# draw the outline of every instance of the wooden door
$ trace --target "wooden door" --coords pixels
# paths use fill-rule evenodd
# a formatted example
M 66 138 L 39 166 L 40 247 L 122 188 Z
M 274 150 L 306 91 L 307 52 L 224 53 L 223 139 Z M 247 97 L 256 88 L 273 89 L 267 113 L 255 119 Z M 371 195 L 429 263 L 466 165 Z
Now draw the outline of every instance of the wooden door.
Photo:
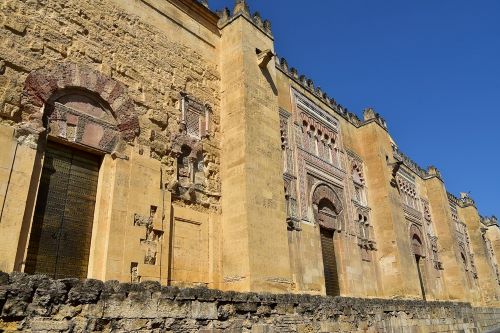
M 333 239 L 333 231 L 328 230 L 324 228 L 320 228 L 321 243 L 324 271 L 325 280 L 326 294 L 330 296 L 336 296 L 340 295 L 340 291 L 339 284 L 337 268 L 335 253 Z
M 47 146 L 37 199 L 28 249 L 25 271 L 29 273 L 35 273 L 46 274 L 55 278 L 71 277 L 86 278 L 87 272 L 97 187 L 100 157 L 50 142 Z

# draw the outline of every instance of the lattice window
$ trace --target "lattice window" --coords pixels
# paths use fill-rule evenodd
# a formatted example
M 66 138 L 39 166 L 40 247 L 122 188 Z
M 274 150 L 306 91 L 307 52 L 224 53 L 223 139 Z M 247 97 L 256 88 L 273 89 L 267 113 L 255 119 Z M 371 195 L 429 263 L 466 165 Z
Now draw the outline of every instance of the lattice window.
M 202 116 L 196 112 L 189 110 L 186 114 L 186 127 L 188 135 L 190 135 L 199 138 L 201 137 L 201 126 Z
M 183 94 L 182 105 L 182 120 L 186 127 L 186 131 L 188 135 L 193 137 L 199 139 L 209 134 L 209 120 L 210 108 L 206 105 L 204 105 L 196 101 L 185 94 Z

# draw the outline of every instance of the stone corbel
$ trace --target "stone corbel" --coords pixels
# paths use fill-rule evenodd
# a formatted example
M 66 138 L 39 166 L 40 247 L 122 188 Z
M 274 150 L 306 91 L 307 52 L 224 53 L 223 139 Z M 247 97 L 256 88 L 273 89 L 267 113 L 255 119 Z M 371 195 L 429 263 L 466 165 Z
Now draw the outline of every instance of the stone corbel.
M 300 231 L 302 230 L 300 226 L 300 221 L 298 218 L 294 217 L 287 217 L 286 221 L 287 225 L 287 229 L 290 231 Z
M 392 163 L 388 163 L 388 166 L 392 167 L 391 174 L 392 178 L 390 182 L 391 186 L 395 187 L 393 188 L 398 188 L 398 186 L 396 178 L 398 172 L 401 166 L 402 164 L 403 166 L 403 161 L 396 161 Z
M 270 49 L 266 49 L 268 50 L 260 51 L 257 54 L 257 59 L 259 67 L 264 69 L 265 67 L 266 69 L 268 64 L 275 55 Z

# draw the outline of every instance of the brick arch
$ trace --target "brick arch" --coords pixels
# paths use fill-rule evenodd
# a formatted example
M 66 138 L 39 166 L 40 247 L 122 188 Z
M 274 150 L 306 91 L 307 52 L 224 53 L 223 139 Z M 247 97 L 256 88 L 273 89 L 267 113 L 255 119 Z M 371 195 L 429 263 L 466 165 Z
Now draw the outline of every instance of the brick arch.
M 139 123 L 133 100 L 128 96 L 126 87 L 121 83 L 116 81 L 111 78 L 88 67 L 71 63 L 64 63 L 50 69 L 42 69 L 31 72 L 26 79 L 21 100 L 21 106 L 23 127 L 33 133 L 38 134 L 45 130 L 42 119 L 44 114 L 40 111 L 50 100 L 56 93 L 66 89 L 78 89 L 96 94 L 104 101 L 108 104 L 115 119 L 122 139 L 131 142 L 139 133 Z

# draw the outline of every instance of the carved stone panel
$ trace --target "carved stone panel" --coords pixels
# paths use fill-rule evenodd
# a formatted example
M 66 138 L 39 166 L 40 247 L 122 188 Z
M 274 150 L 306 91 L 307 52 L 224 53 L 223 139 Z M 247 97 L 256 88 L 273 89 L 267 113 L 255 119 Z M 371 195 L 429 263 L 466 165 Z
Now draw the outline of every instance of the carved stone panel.
M 343 204 L 337 193 L 334 191 L 332 187 L 326 184 L 321 184 L 315 187 L 311 200 L 313 208 L 314 218 L 317 223 L 326 229 L 331 230 L 341 230 L 342 226 L 343 216 L 341 215 L 343 211 Z
M 48 119 L 49 126 L 49 135 L 53 137 L 99 150 L 107 153 L 111 153 L 115 150 L 120 138 L 120 134 L 114 120 L 105 109 L 91 108 L 89 106 L 85 107 L 85 104 L 80 104 L 72 107 L 81 107 L 81 109 L 72 108 L 57 102 L 50 107 Z M 68 103 L 71 105 L 76 103 Z

